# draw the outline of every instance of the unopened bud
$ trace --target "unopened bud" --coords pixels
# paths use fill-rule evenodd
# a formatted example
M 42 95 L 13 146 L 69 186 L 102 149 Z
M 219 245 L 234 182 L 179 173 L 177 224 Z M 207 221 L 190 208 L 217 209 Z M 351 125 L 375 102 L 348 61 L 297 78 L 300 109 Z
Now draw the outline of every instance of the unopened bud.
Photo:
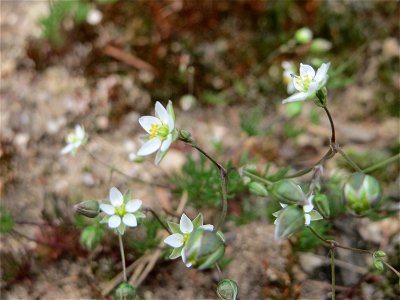
M 310 47 L 310 51 L 316 53 L 320 53 L 328 51 L 332 48 L 332 43 L 329 41 L 321 38 L 317 38 L 313 40 Z
M 302 44 L 308 43 L 312 40 L 313 36 L 313 35 L 312 31 L 308 28 L 306 27 L 304 27 L 296 31 L 295 35 L 295 39 L 297 43 Z
M 132 300 L 137 299 L 137 293 L 135 288 L 130 284 L 126 282 L 122 282 L 117 288 L 115 292 L 115 299 L 118 300 Z
M 201 229 L 197 229 L 192 233 L 187 245 L 184 250 L 187 263 L 191 263 L 193 267 L 197 268 L 200 270 L 213 267 L 218 260 L 223 256 L 225 248 L 224 244 L 220 237 L 214 232 L 208 231 Z
M 373 255 L 376 257 L 380 257 L 379 258 L 387 256 L 386 255 L 386 253 L 384 251 L 380 250 L 376 251 L 375 251 Z
M 371 208 L 375 207 L 380 197 L 380 186 L 378 181 L 372 176 L 357 172 L 358 173 L 353 173 L 347 182 L 344 187 L 344 196 L 347 205 L 353 212 L 357 214 L 361 214 L 365 212 Z
M 77 212 L 85 216 L 90 218 L 94 218 L 97 217 L 100 212 L 99 204 L 98 201 L 94 200 L 88 200 L 83 202 L 82 202 L 74 206 L 76 212 Z
M 272 194 L 275 199 L 280 202 L 286 204 L 303 204 L 305 200 L 304 195 L 297 184 L 292 180 L 286 179 L 284 179 L 273 184 L 272 189 Z
M 218 283 L 217 292 L 218 297 L 223 300 L 234 300 L 237 298 L 238 290 L 238 286 L 236 282 L 230 279 L 223 279 Z
M 319 213 L 325 218 L 329 218 L 330 214 L 330 210 L 329 201 L 327 197 L 323 194 L 319 194 L 314 197 L 313 202 L 314 206 Z
M 186 143 L 192 143 L 193 141 L 193 139 L 191 133 L 185 130 L 180 130 L 179 133 L 178 139 Z
M 249 188 L 250 192 L 258 196 L 264 197 L 268 196 L 268 192 L 264 185 L 258 182 L 254 182 L 254 181 L 249 183 Z
M 298 207 L 299 206 L 294 205 L 290 205 L 283 209 L 279 214 L 275 222 L 275 239 L 278 240 L 284 239 L 288 237 L 294 233 L 301 230 L 304 226 L 305 221 L 304 218 L 303 210 Z

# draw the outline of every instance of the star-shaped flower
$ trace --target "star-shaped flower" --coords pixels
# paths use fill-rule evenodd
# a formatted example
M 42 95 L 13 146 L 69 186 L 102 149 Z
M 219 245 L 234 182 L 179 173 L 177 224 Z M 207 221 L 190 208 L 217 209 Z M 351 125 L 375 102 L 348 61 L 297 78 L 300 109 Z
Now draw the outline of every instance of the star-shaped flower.
M 157 101 L 155 105 L 155 117 L 151 116 L 143 116 L 139 118 L 139 122 L 142 127 L 147 131 L 148 135 L 145 136 L 145 142 L 142 146 L 137 153 L 137 155 L 142 156 L 149 155 L 159 150 L 156 156 L 155 160 L 155 164 L 158 164 L 166 154 L 172 142 L 177 139 L 178 134 L 175 125 L 175 117 L 173 109 L 172 102 L 170 101 L 165 109 L 162 104 Z
M 300 77 L 292 74 L 294 87 L 298 92 L 287 98 L 282 102 L 283 104 L 296 101 L 303 101 L 308 99 L 314 97 L 317 91 L 324 87 L 327 81 L 328 77 L 327 73 L 331 63 L 324 63 L 318 68 L 317 72 L 309 65 L 304 64 L 300 63 Z
M 71 153 L 71 155 L 75 155 L 78 148 L 86 142 L 86 134 L 84 128 L 79 125 L 76 125 L 74 130 L 67 135 L 66 139 L 67 145 L 61 150 L 61 154 L 64 154 Z
M 108 223 L 109 228 L 116 229 L 118 233 L 123 234 L 125 230 L 126 226 L 131 227 L 137 227 L 137 218 L 143 218 L 146 216 L 141 212 L 139 210 L 142 204 L 142 200 L 136 199 L 130 200 L 131 195 L 128 193 L 124 196 L 116 187 L 112 187 L 109 192 L 109 196 L 110 204 L 100 204 L 100 208 L 107 216 L 100 223 Z
M 208 224 L 203 226 L 203 217 L 201 213 L 192 221 L 184 214 L 182 214 L 179 224 L 171 222 L 168 222 L 168 225 L 172 233 L 172 234 L 165 239 L 164 243 L 174 248 L 169 258 L 171 259 L 175 259 L 181 256 L 183 261 L 188 268 L 192 265 L 190 263 L 186 263 L 186 258 L 184 254 L 184 249 L 189 239 L 191 234 L 195 229 L 199 228 L 208 231 L 213 231 L 215 226 Z

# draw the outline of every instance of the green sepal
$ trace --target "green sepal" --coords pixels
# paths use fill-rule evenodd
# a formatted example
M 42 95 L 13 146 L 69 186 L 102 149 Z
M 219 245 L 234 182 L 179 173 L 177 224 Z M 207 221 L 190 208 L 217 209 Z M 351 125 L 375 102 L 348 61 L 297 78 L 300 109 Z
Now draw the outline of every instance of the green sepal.
M 169 259 L 175 259 L 181 256 L 181 252 L 183 248 L 183 245 L 182 247 L 176 248 L 173 249 L 169 257 Z
M 100 223 L 102 224 L 104 224 L 108 223 L 108 221 L 111 216 L 107 215 L 106 216 L 105 215 L 101 221 L 100 219 Z
M 193 226 L 195 227 L 193 228 L 198 228 L 198 227 L 203 225 L 203 216 L 200 212 L 192 222 Z
M 136 218 L 140 219 L 138 218 L 146 218 L 146 215 L 143 213 L 139 211 L 135 212 L 133 214 Z
M 288 237 L 294 233 L 301 230 L 304 226 L 304 221 L 305 223 L 303 211 L 298 207 L 294 205 L 286 207 L 279 215 L 275 223 L 275 239 L 279 240 L 284 239 Z
M 175 124 L 175 119 L 176 119 L 173 107 L 173 104 L 171 100 L 169 100 L 167 106 L 167 110 L 169 114 L 173 117 L 174 122 Z
M 124 203 L 128 203 L 127 202 L 132 199 L 132 193 L 129 189 L 123 196 Z
M 216 234 L 225 244 L 225 239 L 224 235 L 222 231 L 217 231 Z
M 179 233 L 181 234 L 180 228 L 179 224 L 173 222 L 167 221 L 167 224 L 172 233 Z
M 165 151 L 161 151 L 161 150 L 157 152 L 155 159 L 155 164 L 158 165 L 162 160 L 164 158 L 168 151 L 168 149 Z
M 315 221 L 323 219 L 323 217 L 320 213 L 315 210 L 313 210 L 308 214 L 310 214 L 311 220 L 311 221 Z
M 115 230 L 117 234 L 122 235 L 124 234 L 126 227 L 126 225 L 122 223 L 115 229 Z

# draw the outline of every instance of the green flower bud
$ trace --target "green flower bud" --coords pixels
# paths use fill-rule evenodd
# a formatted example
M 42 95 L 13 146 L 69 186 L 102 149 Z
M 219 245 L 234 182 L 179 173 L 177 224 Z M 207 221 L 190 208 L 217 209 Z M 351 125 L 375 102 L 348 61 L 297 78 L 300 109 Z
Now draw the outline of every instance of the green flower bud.
M 374 257 L 373 260 L 373 264 L 375 268 L 376 269 L 381 272 L 384 270 L 384 266 L 383 263 L 380 258 L 378 258 Z
M 357 214 L 361 214 L 365 212 L 371 208 L 375 207 L 380 197 L 380 186 L 378 181 L 372 176 L 357 172 L 358 173 L 353 173 L 347 182 L 344 187 L 344 197 L 347 205 L 353 212 Z
M 264 185 L 258 182 L 250 182 L 249 187 L 250 192 L 258 196 L 264 197 L 268 196 L 268 192 Z
M 184 251 L 187 262 L 192 264 L 192 266 L 201 270 L 213 267 L 218 260 L 223 256 L 225 248 L 224 244 L 220 237 L 214 232 L 208 231 L 201 229 L 196 229 L 191 235 L 187 245 Z
M 118 300 L 132 300 L 137 299 L 137 293 L 135 288 L 130 284 L 126 282 L 124 282 L 120 284 L 115 291 L 115 299 Z
M 313 35 L 312 31 L 308 28 L 306 27 L 304 27 L 296 31 L 295 35 L 295 39 L 297 43 L 302 44 L 308 43 L 312 40 L 313 36 Z
M 376 251 L 375 251 L 373 255 L 375 257 L 381 258 L 386 256 L 386 253 L 384 251 L 380 250 Z
M 284 179 L 273 184 L 271 192 L 273 197 L 278 201 L 285 204 L 302 204 L 304 201 L 304 195 L 297 184 L 292 180 L 286 179 Z
M 327 101 L 327 90 L 324 86 L 323 88 L 319 89 L 316 94 L 316 99 L 315 97 L 314 102 L 317 106 L 322 107 L 326 107 Z
M 314 197 L 313 202 L 314 206 L 319 213 L 325 218 L 329 218 L 330 214 L 330 210 L 329 201 L 325 195 L 323 194 L 319 194 Z
M 237 298 L 238 290 L 238 286 L 236 282 L 230 279 L 223 279 L 218 283 L 217 292 L 218 297 L 223 300 L 234 300 Z
M 317 38 L 313 40 L 310 47 L 310 51 L 316 53 L 320 53 L 328 51 L 332 48 L 332 43 L 329 41 L 321 38 Z
M 97 217 L 100 212 L 99 204 L 98 201 L 94 200 L 89 200 L 82 202 L 74 206 L 75 211 L 85 216 L 90 218 L 94 218 Z
M 284 239 L 288 237 L 294 233 L 301 230 L 304 226 L 305 221 L 304 216 L 303 210 L 299 208 L 299 207 L 295 205 L 291 205 L 283 209 L 279 214 L 275 222 L 275 239 L 277 240 Z
M 193 141 L 193 139 L 191 133 L 185 130 L 180 130 L 179 133 L 178 139 L 186 143 L 192 143 Z

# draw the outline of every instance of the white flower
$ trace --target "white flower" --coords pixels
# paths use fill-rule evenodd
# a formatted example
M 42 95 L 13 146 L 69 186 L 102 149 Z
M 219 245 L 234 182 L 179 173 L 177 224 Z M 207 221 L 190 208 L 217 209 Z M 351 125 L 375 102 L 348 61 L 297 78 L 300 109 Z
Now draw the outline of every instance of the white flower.
M 297 186 L 304 198 L 304 203 L 302 207 L 303 208 L 304 218 L 304 222 L 306 226 L 310 225 L 311 221 L 314 221 L 324 219 L 318 211 L 314 210 L 314 206 L 312 203 L 314 196 L 312 193 L 308 198 L 303 191 L 300 186 Z M 272 214 L 276 217 L 277 218 L 279 218 L 278 217 L 288 205 L 283 203 L 280 203 L 282 209 Z M 277 219 L 274 222 L 275 226 L 276 225 Z
M 287 93 L 289 94 L 293 94 L 296 90 L 293 81 L 292 73 L 293 74 L 295 73 L 295 69 L 293 63 L 288 61 L 283 61 L 281 65 L 284 70 L 283 75 L 283 80 L 284 82 L 287 86 Z
M 193 230 L 199 228 L 208 231 L 213 231 L 215 226 L 208 224 L 203 226 L 203 217 L 201 213 L 192 221 L 184 214 L 182 214 L 179 224 L 168 222 L 168 225 L 172 233 L 171 235 L 164 239 L 164 243 L 174 248 L 169 258 L 171 259 L 175 259 L 181 256 L 183 261 L 187 267 L 191 267 L 191 263 L 186 263 L 186 258 L 184 254 L 184 250 L 187 243 Z
M 125 194 L 125 197 L 116 187 L 112 187 L 109 192 L 109 196 L 110 204 L 100 204 L 100 208 L 107 216 L 100 223 L 108 223 L 109 228 L 113 229 L 117 229 L 120 234 L 123 234 L 126 226 L 131 227 L 137 227 L 137 218 L 143 218 L 146 216 L 139 211 L 142 204 L 142 201 L 138 199 L 130 200 L 130 193 Z
M 177 137 L 177 132 L 175 128 L 175 117 L 171 101 L 170 100 L 166 108 L 164 108 L 161 103 L 157 101 L 155 105 L 155 113 L 156 117 L 150 116 L 144 116 L 139 118 L 139 122 L 142 127 L 146 130 L 148 134 L 145 138 L 145 144 L 141 147 L 136 155 L 143 156 L 149 155 L 159 150 L 156 157 L 155 162 L 157 165 L 160 162 L 167 152 L 171 144 Z
M 327 73 L 331 63 L 324 63 L 318 68 L 317 73 L 310 65 L 306 65 L 301 63 L 300 66 L 300 76 L 293 75 L 293 83 L 295 88 L 298 92 L 287 98 L 282 102 L 283 104 L 296 101 L 303 101 L 313 97 L 317 91 L 323 87 L 326 84 L 328 77 Z
M 75 155 L 78 148 L 86 142 L 86 134 L 84 128 L 79 125 L 76 125 L 74 131 L 70 132 L 67 136 L 66 139 L 67 145 L 61 150 L 61 154 L 65 154 L 70 153 L 73 155 Z

